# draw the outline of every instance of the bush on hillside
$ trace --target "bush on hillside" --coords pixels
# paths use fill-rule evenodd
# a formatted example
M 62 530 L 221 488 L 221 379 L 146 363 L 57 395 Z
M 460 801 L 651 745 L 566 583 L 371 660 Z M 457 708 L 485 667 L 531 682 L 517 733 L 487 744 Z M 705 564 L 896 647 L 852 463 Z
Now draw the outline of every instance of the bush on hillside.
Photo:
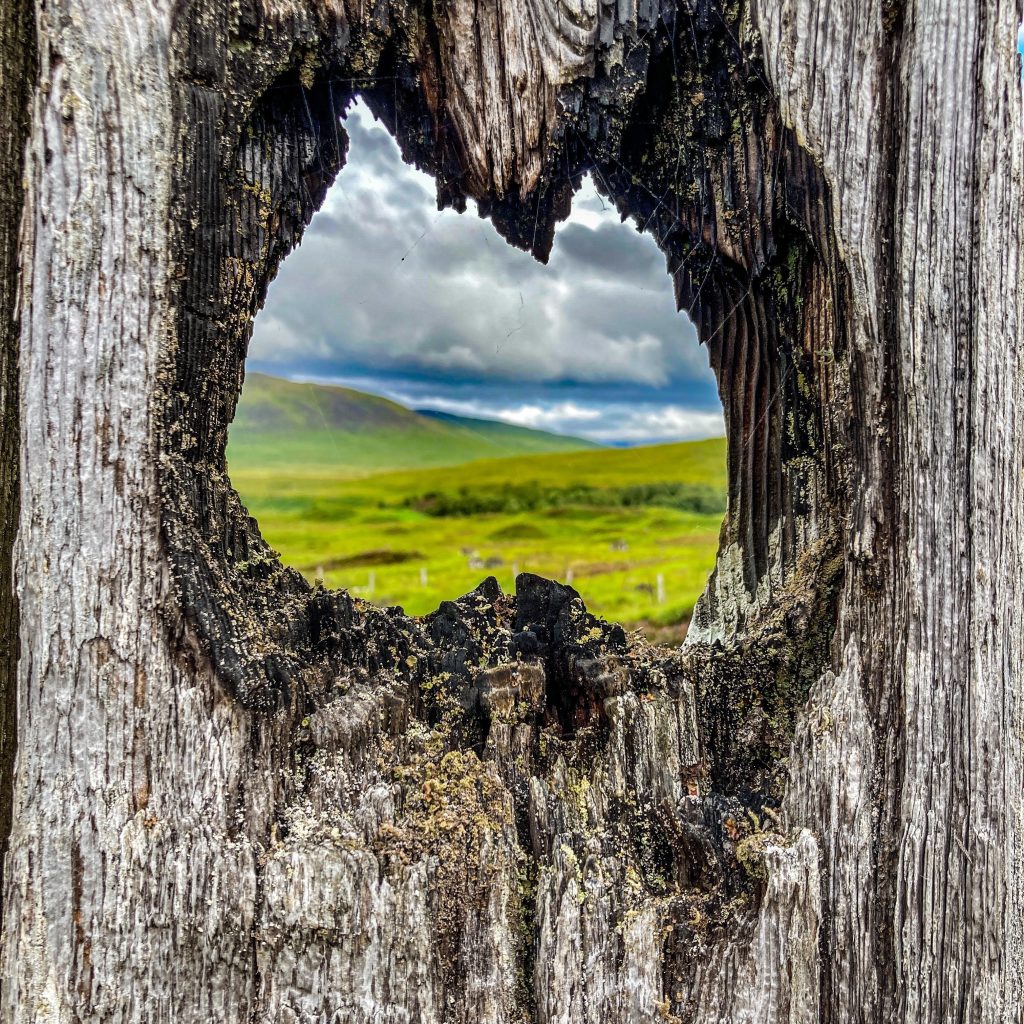
M 660 507 L 702 514 L 724 513 L 726 506 L 726 494 L 706 485 L 677 482 L 658 482 L 615 487 L 600 487 L 582 484 L 572 484 L 565 487 L 542 486 L 537 480 L 517 484 L 509 484 L 499 489 L 475 489 L 465 486 L 454 492 L 433 491 L 405 499 L 403 506 L 437 517 L 470 516 L 482 514 L 512 514 L 570 507 L 606 508 Z

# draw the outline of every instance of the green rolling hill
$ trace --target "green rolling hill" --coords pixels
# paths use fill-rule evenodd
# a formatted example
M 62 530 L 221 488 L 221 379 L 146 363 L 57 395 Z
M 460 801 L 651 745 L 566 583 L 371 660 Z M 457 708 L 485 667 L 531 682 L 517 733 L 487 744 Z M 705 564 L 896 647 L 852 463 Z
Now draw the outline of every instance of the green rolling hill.
M 505 455 L 544 454 L 603 448 L 604 446 L 583 439 L 515 425 L 501 421 L 467 417 L 431 410 L 415 410 L 417 415 L 433 420 L 456 431 L 461 435 L 481 438 L 508 449 Z
M 388 470 L 450 466 L 478 459 L 570 452 L 601 447 L 592 442 L 499 422 L 410 409 L 386 399 L 347 388 L 288 381 L 258 373 L 248 373 L 230 434 L 228 456 L 231 471 L 316 467 L 351 476 Z
M 627 449 L 596 446 L 583 441 L 496 422 L 412 410 L 381 398 L 343 388 L 294 383 L 249 373 L 230 436 L 228 455 L 232 480 L 267 539 L 288 565 L 378 604 L 402 604 L 412 614 L 423 614 L 475 587 L 484 576 L 493 574 L 506 591 L 514 590 L 516 573 L 526 570 L 572 583 L 595 613 L 647 631 L 655 639 L 678 642 L 714 562 L 726 496 L 724 438 Z

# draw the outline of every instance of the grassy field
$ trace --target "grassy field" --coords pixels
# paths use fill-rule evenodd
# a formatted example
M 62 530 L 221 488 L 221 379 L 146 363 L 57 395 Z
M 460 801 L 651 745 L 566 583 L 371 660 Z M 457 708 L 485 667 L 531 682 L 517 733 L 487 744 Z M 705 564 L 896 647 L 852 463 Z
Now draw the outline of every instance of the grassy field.
M 631 449 L 602 449 L 475 461 L 445 467 L 366 474 L 366 466 L 278 457 L 279 434 L 257 431 L 229 450 L 232 479 L 268 539 L 287 563 L 333 587 L 345 587 L 376 602 L 401 605 L 410 614 L 423 614 L 475 587 L 486 575 L 494 575 L 505 590 L 511 590 L 515 572 L 529 571 L 572 583 L 595 614 L 652 632 L 686 621 L 713 565 L 725 500 L 725 443 L 722 439 Z

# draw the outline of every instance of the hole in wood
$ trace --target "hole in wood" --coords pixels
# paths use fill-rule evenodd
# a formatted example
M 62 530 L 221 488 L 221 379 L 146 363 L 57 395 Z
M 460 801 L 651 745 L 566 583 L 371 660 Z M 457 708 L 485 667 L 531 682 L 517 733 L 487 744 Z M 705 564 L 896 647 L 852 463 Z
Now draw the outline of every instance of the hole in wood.
M 582 116 L 567 119 L 539 177 L 492 186 L 464 170 L 462 144 L 413 75 L 358 79 L 337 55 L 289 65 L 264 84 L 252 105 L 230 113 L 228 134 L 191 139 L 182 207 L 176 220 L 182 257 L 176 345 L 168 354 L 161 448 L 162 522 L 178 596 L 197 651 L 209 658 L 229 690 L 251 707 L 303 716 L 302 705 L 332 692 L 336 679 L 356 673 L 418 675 L 407 665 L 421 625 L 341 591 L 320 588 L 276 557 L 230 484 L 225 457 L 228 431 L 244 376 L 243 364 L 255 316 L 284 256 L 294 248 L 344 163 L 349 141 L 338 119 L 358 93 L 383 120 L 409 160 L 415 159 L 435 175 L 441 204 L 463 210 L 472 195 L 505 238 L 545 259 L 574 191 L 591 172 L 619 210 L 653 234 L 668 260 L 678 306 L 688 311 L 708 348 L 727 422 L 728 505 L 716 567 L 687 633 L 691 647 L 710 652 L 781 629 L 795 634 L 821 619 L 814 595 L 833 592 L 835 572 L 819 587 L 814 574 L 830 556 L 843 483 L 844 430 L 826 408 L 848 386 L 842 368 L 846 278 L 833 259 L 827 190 L 814 167 L 751 79 L 750 94 L 732 81 L 679 76 L 676 50 L 662 47 L 647 68 L 648 88 L 623 115 L 622 134 L 605 135 L 582 113 L 603 103 L 598 96 L 576 96 Z M 736 57 L 737 36 L 706 27 L 674 38 L 683 51 L 707 43 Z M 764 678 L 792 650 L 790 642 L 769 649 Z M 366 563 L 386 547 L 375 543 L 340 557 Z M 784 623 L 774 614 L 789 594 Z M 824 648 L 814 640 L 816 665 Z
M 623 220 L 592 177 L 585 178 L 545 266 L 503 241 L 486 221 L 436 208 L 433 180 L 403 162 L 396 143 L 359 102 L 345 119 L 350 142 L 346 165 L 270 292 L 255 325 L 246 380 L 230 435 L 228 459 L 233 484 L 284 563 L 362 600 L 422 615 L 474 588 L 490 574 L 510 593 L 520 572 L 551 578 L 576 589 L 591 612 L 662 642 L 678 644 L 714 564 L 726 499 L 724 424 L 713 376 L 692 324 L 677 309 L 656 242 Z

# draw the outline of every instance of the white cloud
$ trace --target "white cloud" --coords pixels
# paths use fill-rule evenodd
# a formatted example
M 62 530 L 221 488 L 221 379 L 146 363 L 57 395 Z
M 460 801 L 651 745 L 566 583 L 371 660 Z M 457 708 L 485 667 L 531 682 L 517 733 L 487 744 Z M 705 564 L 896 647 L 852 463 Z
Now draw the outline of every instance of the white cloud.
M 521 425 L 544 429 L 564 429 L 575 424 L 583 424 L 601 421 L 604 416 L 603 410 L 591 407 L 583 407 L 571 402 L 563 402 L 548 408 L 535 405 L 524 405 L 515 409 L 501 410 L 499 417 Z
M 577 436 L 604 443 L 649 444 L 722 436 L 725 432 L 722 413 L 688 409 L 680 406 L 666 405 L 638 409 L 627 405 L 605 404 L 598 406 L 584 406 L 568 401 L 547 406 L 532 405 L 504 408 L 488 408 L 477 402 L 477 411 L 463 414 L 497 419 L 523 426 Z
M 627 405 L 605 404 L 598 406 L 586 406 L 571 402 L 562 402 L 550 405 L 528 404 L 512 407 L 487 407 L 485 403 L 475 402 L 452 403 L 448 406 L 461 405 L 461 410 L 450 408 L 443 410 L 465 415 L 497 419 L 518 425 L 572 435 L 605 443 L 647 444 L 724 436 L 724 421 L 721 412 L 710 412 L 669 405 L 656 406 L 639 409 Z
M 725 432 L 722 413 L 669 404 L 637 406 L 629 403 L 564 401 L 528 402 L 509 404 L 490 402 L 481 398 L 453 398 L 438 394 L 421 394 L 413 398 L 400 386 L 379 389 L 389 397 L 404 404 L 465 417 L 499 420 L 515 425 L 581 437 L 603 443 L 649 444 L 723 436 Z M 366 386 L 364 381 L 332 381 L 353 386 Z
M 676 311 L 664 260 L 651 239 L 620 223 L 617 213 L 586 180 L 569 218 L 557 231 L 554 252 L 547 268 L 503 241 L 490 224 L 472 215 L 433 209 L 434 184 L 428 176 L 402 163 L 396 144 L 358 103 L 346 120 L 352 139 L 350 159 L 296 252 L 289 256 L 270 290 L 266 309 L 257 319 L 249 355 L 264 364 L 300 365 L 303 358 L 374 372 L 417 370 L 513 381 L 627 381 L 656 387 L 678 379 L 709 380 L 706 354 L 697 346 L 693 326 Z
M 478 399 L 457 400 L 432 395 L 420 399 L 417 404 L 419 408 L 425 408 L 467 417 L 502 420 L 509 423 L 539 429 L 572 432 L 572 425 L 591 423 L 602 420 L 605 415 L 604 409 L 596 406 L 584 406 L 568 401 L 545 406 L 537 403 L 531 403 L 509 406 L 494 406 Z
M 710 412 L 669 405 L 644 411 L 638 411 L 626 416 L 611 432 L 602 439 L 636 443 L 651 443 L 724 436 L 725 431 L 723 414 L 719 412 Z

